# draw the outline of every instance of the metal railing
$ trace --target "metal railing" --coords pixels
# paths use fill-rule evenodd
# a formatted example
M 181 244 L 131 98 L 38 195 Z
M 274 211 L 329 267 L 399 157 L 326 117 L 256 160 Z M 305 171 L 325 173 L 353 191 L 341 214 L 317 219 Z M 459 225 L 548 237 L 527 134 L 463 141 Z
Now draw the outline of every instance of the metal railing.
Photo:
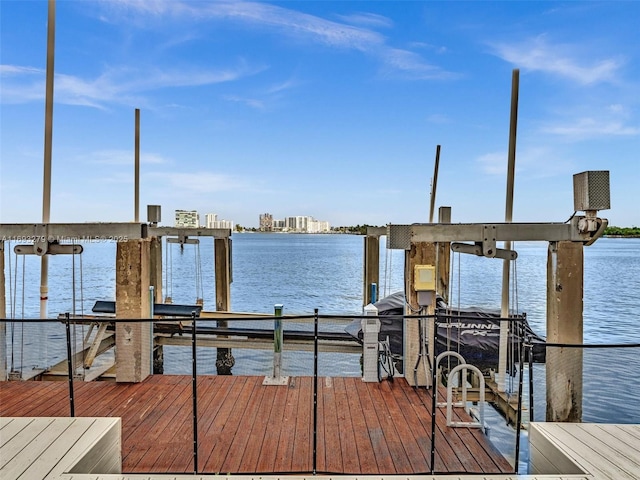
M 515 437 L 512 444 L 514 473 L 518 473 L 521 468 L 522 445 L 521 438 L 527 423 L 533 421 L 542 421 L 540 411 L 546 408 L 542 406 L 553 392 L 547 392 L 548 386 L 554 384 L 546 376 L 555 375 L 544 366 L 534 362 L 534 350 L 545 349 L 548 357 L 556 350 L 573 350 L 581 353 L 574 356 L 576 365 L 570 365 L 576 372 L 584 374 L 584 401 L 578 412 L 582 420 L 598 423 L 640 423 L 640 376 L 631 376 L 628 372 L 640 372 L 640 343 L 582 344 L 578 345 L 553 343 L 535 344 L 527 336 L 519 338 L 510 358 L 515 386 L 512 393 L 516 399 L 516 421 L 511 427 Z M 226 320 L 259 322 L 296 321 L 313 322 L 313 330 L 308 333 L 313 343 L 312 444 L 312 474 L 318 474 L 318 380 L 320 332 L 319 324 L 322 319 L 330 321 L 338 316 L 320 315 L 316 308 L 313 315 L 281 317 L 277 315 L 270 317 L 239 317 Z M 194 313 L 189 320 L 191 328 L 184 330 L 190 334 L 191 349 L 192 417 L 193 441 L 193 472 L 199 474 L 198 443 L 198 336 L 202 323 L 215 320 L 199 318 Z M 75 371 L 74 362 L 76 357 L 72 328 L 80 324 L 81 320 L 65 314 L 64 319 L 32 320 L 0 319 L 5 325 L 10 323 L 14 329 L 19 324 L 48 322 L 64 325 L 65 331 L 67 378 L 69 394 L 69 416 L 75 416 L 76 398 L 74 394 Z M 436 457 L 438 438 L 436 430 L 438 409 L 437 392 L 432 391 L 430 449 L 429 472 L 415 472 L 433 474 L 443 473 L 436 470 Z M 420 319 L 428 321 L 442 321 L 442 317 L 430 316 L 402 316 L 404 322 L 416 321 Z M 104 322 L 149 323 L 150 319 L 123 319 L 105 318 Z M 431 370 L 431 385 L 440 385 L 438 363 Z M 515 333 L 521 330 L 518 319 L 498 319 L 512 323 Z M 438 345 L 438 328 L 433 328 L 433 338 L 429 339 L 432 345 Z M 339 316 L 339 318 L 362 319 L 363 315 Z M 617 407 L 618 417 L 612 410 L 612 403 Z M 409 374 L 405 361 L 404 370 L 405 376 Z

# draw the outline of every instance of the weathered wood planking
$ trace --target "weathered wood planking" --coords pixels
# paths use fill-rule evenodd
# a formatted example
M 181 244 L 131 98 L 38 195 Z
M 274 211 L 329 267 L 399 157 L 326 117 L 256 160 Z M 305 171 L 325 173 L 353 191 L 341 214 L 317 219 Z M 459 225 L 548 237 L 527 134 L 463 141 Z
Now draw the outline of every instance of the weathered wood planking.
M 63 473 L 76 471 L 84 473 L 98 472 L 103 473 L 119 473 L 121 466 L 120 420 L 113 418 L 58 418 L 44 417 L 36 418 L 14 417 L 0 417 L 0 478 L 7 480 L 20 479 L 29 480 L 51 478 L 57 478 Z
M 263 377 L 237 376 L 199 376 L 198 381 L 198 471 L 206 473 L 307 473 L 313 470 L 313 379 L 309 377 L 292 377 L 288 386 L 262 386 Z M 317 473 L 408 475 L 430 472 L 431 400 L 430 391 L 412 389 L 403 378 L 394 382 L 366 383 L 355 377 L 339 378 L 322 377 L 318 381 L 318 444 L 316 469 Z M 155 375 L 138 384 L 121 384 L 98 382 L 75 384 L 76 416 L 106 416 L 122 418 L 122 444 L 123 472 L 194 472 L 193 462 L 191 376 Z M 478 429 L 447 428 L 444 412 L 440 410 L 436 417 L 436 471 L 456 473 L 508 473 L 513 469 Z M 6 382 L 0 385 L 0 416 L 65 416 L 69 414 L 67 382 Z
M 598 479 L 625 480 L 640 479 L 640 425 L 585 424 L 569 423 L 532 423 L 530 428 L 531 460 L 531 468 L 536 473 L 587 473 Z

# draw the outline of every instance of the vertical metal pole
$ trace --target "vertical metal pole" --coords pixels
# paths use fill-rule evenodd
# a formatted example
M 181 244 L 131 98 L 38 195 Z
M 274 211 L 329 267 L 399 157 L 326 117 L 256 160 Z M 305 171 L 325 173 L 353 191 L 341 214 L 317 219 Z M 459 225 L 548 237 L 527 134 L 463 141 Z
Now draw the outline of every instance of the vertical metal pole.
M 5 273 L 5 242 L 0 239 L 0 382 L 7 380 L 8 376 L 7 353 L 6 330 L 6 321 L 7 317 L 6 312 L 6 296 Z
M 283 306 L 282 304 L 276 304 L 274 307 L 275 320 L 274 318 L 274 349 L 273 372 L 273 379 L 281 379 L 281 362 L 283 338 L 282 318 Z
M 534 358 L 533 349 L 533 345 L 530 338 L 528 340 L 528 355 L 529 377 L 529 421 L 531 422 L 535 421 L 534 410 L 534 392 L 533 369 L 533 356 Z
M 154 371 L 154 314 L 155 294 L 155 290 L 153 285 L 149 286 L 150 306 L 150 360 L 150 374 L 153 375 Z
M 436 150 L 435 164 L 434 171 L 434 175 L 432 185 L 430 200 L 430 204 L 429 223 L 433 223 L 434 212 L 435 208 L 435 202 L 436 194 L 439 163 L 441 145 L 437 145 Z
M 431 456 L 430 460 L 431 464 L 431 474 L 435 475 L 435 462 L 436 444 L 435 445 L 436 430 L 437 397 L 438 393 L 436 387 L 436 369 L 434 364 L 431 369 L 432 373 L 432 402 L 431 409 L 432 407 L 431 418 Z M 433 328 L 433 335 L 431 339 L 433 345 L 436 346 L 437 328 Z M 431 320 L 435 323 L 436 321 L 435 314 Z
M 511 111 L 509 141 L 508 160 L 506 204 L 505 215 L 505 223 L 511 223 L 513 214 L 513 204 L 514 188 L 516 141 L 518 106 L 519 84 L 519 69 L 514 69 L 512 75 Z M 507 351 L 509 324 L 505 321 L 500 321 L 500 337 L 498 367 L 497 378 L 496 382 L 498 391 L 505 392 L 505 384 L 507 356 Z M 501 318 L 509 318 L 509 293 L 510 271 L 510 260 L 506 258 L 503 262 L 502 289 Z M 504 241 L 504 247 L 507 251 L 511 249 L 511 241 Z
M 68 377 L 69 388 L 70 410 L 70 417 L 75 417 L 74 393 L 73 380 L 73 372 L 74 374 L 72 363 L 71 335 L 70 330 L 70 316 L 68 312 L 65 315 L 66 334 L 67 348 L 67 355 Z
M 195 310 L 192 314 L 192 334 L 191 338 L 192 348 L 192 399 L 193 403 L 192 407 L 193 417 L 193 451 L 194 473 L 198 474 L 198 427 L 197 418 L 198 414 L 197 401 L 197 360 L 196 327 L 196 313 Z
M 525 359 L 525 349 L 523 345 L 520 345 L 519 371 L 518 394 L 518 403 L 516 423 L 516 440 L 515 449 L 514 472 L 517 476 L 519 472 L 520 441 L 521 439 L 522 412 L 523 384 L 523 371 Z
M 45 96 L 45 116 L 44 149 L 43 194 L 43 202 L 42 223 L 49 223 L 50 219 L 51 181 L 52 159 L 53 108 L 54 86 L 55 40 L 55 0 L 49 0 L 48 5 L 48 24 L 47 47 L 46 79 Z M 45 319 L 48 315 L 47 311 L 48 293 L 48 257 L 45 253 L 41 258 L 40 304 L 40 318 Z
M 313 376 L 314 380 L 313 391 L 313 456 L 312 460 L 313 464 L 312 471 L 313 475 L 316 475 L 317 469 L 317 434 L 318 412 L 318 405 L 317 398 L 318 394 L 317 390 L 318 382 L 318 310 L 317 307 L 314 311 L 314 369 Z
M 135 109 L 135 126 L 134 167 L 134 221 L 139 224 L 139 207 L 140 185 L 140 109 Z

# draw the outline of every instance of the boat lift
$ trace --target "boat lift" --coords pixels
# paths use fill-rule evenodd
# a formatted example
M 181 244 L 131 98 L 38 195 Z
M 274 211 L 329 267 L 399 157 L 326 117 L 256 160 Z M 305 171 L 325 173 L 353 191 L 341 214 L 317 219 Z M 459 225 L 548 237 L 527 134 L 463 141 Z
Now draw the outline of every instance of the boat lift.
M 443 287 L 448 288 L 448 264 L 438 264 L 437 254 L 443 246 L 454 251 L 510 261 L 516 258 L 516 251 L 499 249 L 498 242 L 527 241 L 544 241 L 549 242 L 547 276 L 547 340 L 554 343 L 582 344 L 583 290 L 583 247 L 592 245 L 604 232 L 609 220 L 597 216 L 598 211 L 610 208 L 609 171 L 588 171 L 573 175 L 574 195 L 574 213 L 566 223 L 450 223 L 450 207 L 440 207 L 440 223 L 401 225 L 387 225 L 387 248 L 405 250 L 405 290 L 409 305 L 419 305 L 414 276 L 409 274 L 418 265 L 435 265 L 437 294 Z M 580 380 L 570 382 L 571 388 L 558 389 L 557 398 L 548 401 L 547 417 L 562 421 L 554 407 L 573 403 L 578 405 L 564 421 L 581 417 L 581 389 L 582 363 L 570 360 L 575 352 L 563 351 L 548 356 L 547 371 L 561 371 L 561 375 L 547 375 L 547 379 L 564 378 Z M 420 356 L 419 332 L 417 322 L 407 322 L 405 330 L 405 365 L 413 365 Z M 506 350 L 496 375 L 498 392 L 504 392 L 504 377 L 506 370 Z M 434 345 L 428 345 L 429 365 L 434 365 Z M 421 384 L 428 386 L 430 376 L 426 372 Z M 501 333 L 506 338 L 507 322 L 502 322 Z M 431 305 L 426 305 L 427 312 L 434 313 L 434 299 Z M 370 236 L 375 237 L 382 233 L 375 229 Z M 584 211 L 584 216 L 575 214 Z

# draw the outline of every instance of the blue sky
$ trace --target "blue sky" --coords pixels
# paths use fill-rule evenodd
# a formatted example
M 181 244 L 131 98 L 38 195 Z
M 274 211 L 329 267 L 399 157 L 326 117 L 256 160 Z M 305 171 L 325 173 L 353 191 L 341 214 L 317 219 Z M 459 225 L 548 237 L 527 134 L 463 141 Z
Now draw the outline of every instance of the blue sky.
M 162 204 L 163 224 L 172 224 L 174 209 L 193 209 L 248 226 L 257 226 L 259 213 L 269 212 L 276 218 L 307 214 L 336 225 L 427 222 L 436 146 L 441 145 L 436 206 L 452 206 L 452 222 L 504 222 L 512 71 L 520 70 L 519 108 L 513 222 L 564 222 L 573 212 L 572 175 L 587 170 L 610 170 L 612 209 L 599 213 L 615 226 L 640 226 L 640 37 L 637 30 L 640 2 L 341 1 L 233 2 L 162 0 L 57 1 L 51 222 L 133 221 L 134 110 L 141 109 L 141 220 L 146 216 L 145 204 Z M 45 1 L 1 1 L 0 106 L 1 110 L 0 223 L 41 222 L 42 195 L 47 6 Z

